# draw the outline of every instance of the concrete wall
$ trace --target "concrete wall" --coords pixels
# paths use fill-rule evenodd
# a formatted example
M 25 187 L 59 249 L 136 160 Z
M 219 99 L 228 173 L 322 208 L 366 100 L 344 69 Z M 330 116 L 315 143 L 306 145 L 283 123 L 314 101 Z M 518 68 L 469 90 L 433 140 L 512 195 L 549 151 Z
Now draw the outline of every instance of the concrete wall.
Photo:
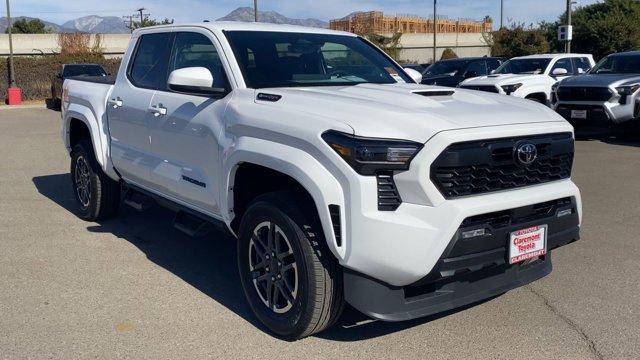
M 437 35 L 436 61 L 440 59 L 443 51 L 447 48 L 453 49 L 459 57 L 490 56 L 490 47 L 486 42 L 481 33 L 467 33 L 465 34 L 446 33 Z M 429 63 L 433 62 L 433 33 L 427 33 L 425 34 L 404 34 L 400 40 L 401 51 L 399 60 L 408 62 L 425 63 Z
M 59 53 L 60 49 L 58 42 L 58 34 L 13 34 L 13 47 L 15 55 L 47 55 Z M 128 45 L 130 38 L 130 34 L 101 34 L 102 39 L 101 44 L 105 55 L 120 56 L 124 53 Z M 9 43 L 7 34 L 0 34 L 0 56 L 8 56 L 9 52 Z M 92 39 L 90 40 L 90 44 L 94 43 L 95 35 L 92 35 Z
M 444 33 L 437 36 L 437 59 L 439 60 L 444 49 L 451 48 L 461 57 L 490 55 L 490 48 L 484 40 L 482 34 L 476 33 Z M 14 55 L 45 55 L 59 53 L 58 34 L 15 34 L 13 37 Z M 405 34 L 401 37 L 400 44 L 402 48 L 400 56 L 400 60 L 404 61 L 422 63 L 430 63 L 433 59 L 433 34 L 427 33 L 419 34 Z M 106 55 L 121 56 L 127 48 L 130 38 L 130 34 L 102 34 L 102 46 Z M 7 56 L 9 52 L 8 34 L 0 34 L 0 56 Z

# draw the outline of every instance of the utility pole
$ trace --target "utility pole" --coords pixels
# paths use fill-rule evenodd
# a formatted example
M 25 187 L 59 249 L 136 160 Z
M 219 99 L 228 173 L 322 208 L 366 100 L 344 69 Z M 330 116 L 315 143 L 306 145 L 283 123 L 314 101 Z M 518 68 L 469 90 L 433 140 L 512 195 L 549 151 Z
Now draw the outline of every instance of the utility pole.
M 142 12 L 147 9 L 144 8 L 138 8 L 140 9 L 135 10 L 139 12 L 140 20 L 140 27 L 144 27 L 144 15 L 146 15 Z
M 576 2 L 571 0 L 567 0 L 567 7 L 566 11 L 567 15 L 567 24 L 570 29 L 572 22 L 572 5 Z M 570 53 L 571 51 L 571 40 L 567 40 L 565 47 L 566 53 Z
M 503 26 L 504 14 L 504 0 L 501 0 L 500 13 L 500 28 L 498 29 L 502 29 L 504 25 Z
M 434 12 L 433 10 L 434 18 L 433 23 L 434 27 L 433 36 L 433 63 L 437 62 L 436 58 L 437 46 L 437 0 L 434 0 Z
M 9 87 L 11 88 L 15 87 L 15 78 L 14 69 L 13 54 L 12 31 L 12 23 L 10 11 L 10 0 L 6 0 L 6 5 L 8 25 L 7 31 L 8 35 L 9 45 Z
M 258 22 L 258 13 L 257 0 L 254 0 L 254 21 L 257 22 Z
M 131 34 L 133 31 L 133 20 L 134 16 L 132 15 L 125 15 L 127 16 L 123 16 L 124 22 L 127 28 L 130 29 Z

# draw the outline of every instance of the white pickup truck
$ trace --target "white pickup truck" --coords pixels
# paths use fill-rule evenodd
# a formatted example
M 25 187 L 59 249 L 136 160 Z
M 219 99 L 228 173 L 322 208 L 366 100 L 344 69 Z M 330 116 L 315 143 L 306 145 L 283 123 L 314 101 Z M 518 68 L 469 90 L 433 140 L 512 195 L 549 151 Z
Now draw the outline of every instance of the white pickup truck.
M 573 127 L 552 110 L 529 101 L 473 91 L 419 85 L 420 74 L 404 69 L 365 39 L 349 33 L 291 26 L 224 22 L 147 28 L 135 31 L 115 79 L 85 77 L 66 80 L 63 87 L 62 136 L 71 157 L 71 178 L 82 218 L 96 222 L 115 215 L 121 202 L 142 210 L 156 203 L 176 211 L 175 228 L 196 236 L 203 233 L 209 223 L 223 224 L 238 240 L 238 267 L 247 300 L 259 320 L 280 337 L 294 340 L 321 331 L 336 321 L 345 301 L 369 316 L 386 321 L 399 321 L 425 316 L 486 299 L 541 278 L 552 270 L 549 251 L 578 239 L 581 216 L 580 192 L 570 178 L 574 151 Z
M 592 54 L 540 54 L 513 58 L 504 63 L 490 75 L 468 79 L 459 84 L 461 88 L 497 93 L 523 98 L 541 103 L 546 105 L 550 105 L 552 86 L 567 77 L 587 73 L 595 64 Z

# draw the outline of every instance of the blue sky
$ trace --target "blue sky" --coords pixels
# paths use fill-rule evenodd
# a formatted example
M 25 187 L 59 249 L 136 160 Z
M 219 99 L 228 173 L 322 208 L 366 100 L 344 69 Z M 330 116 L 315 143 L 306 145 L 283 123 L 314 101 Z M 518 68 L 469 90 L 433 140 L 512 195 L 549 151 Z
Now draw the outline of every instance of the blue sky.
M 120 16 L 133 13 L 136 8 L 142 6 L 148 9 L 153 17 L 162 18 L 166 17 L 173 18 L 178 22 L 201 21 L 205 19 L 213 20 L 240 6 L 253 6 L 253 0 L 142 0 L 138 1 L 124 0 L 63 0 L 59 1 L 41 0 L 12 0 L 12 14 L 16 16 L 31 16 L 58 23 L 85 15 Z M 289 17 L 303 18 L 312 17 L 324 20 L 341 17 L 354 11 L 363 10 L 382 10 L 389 14 L 406 13 L 428 16 L 432 11 L 433 0 L 259 0 L 259 9 L 277 11 Z M 566 0 L 505 0 L 505 21 L 536 23 L 542 20 L 554 20 L 565 10 Z M 497 23 L 499 18 L 500 0 L 438 0 L 440 14 L 453 18 L 466 18 L 479 19 L 486 15 L 492 16 Z M 578 0 L 578 6 L 594 3 L 598 0 Z

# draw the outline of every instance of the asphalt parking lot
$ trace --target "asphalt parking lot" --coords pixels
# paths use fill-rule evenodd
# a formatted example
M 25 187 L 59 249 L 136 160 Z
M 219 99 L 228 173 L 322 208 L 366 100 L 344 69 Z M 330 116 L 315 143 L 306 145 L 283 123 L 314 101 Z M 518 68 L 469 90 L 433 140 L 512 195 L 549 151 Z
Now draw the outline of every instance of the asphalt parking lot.
M 73 214 L 76 208 L 69 179 L 69 160 L 60 140 L 60 113 L 44 109 L 0 110 L 0 359 L 29 358 L 295 358 L 354 358 L 461 359 L 465 358 L 520 359 L 640 359 L 640 190 L 640 133 L 578 141 L 574 177 L 582 191 L 584 204 L 583 240 L 553 252 L 554 272 L 544 279 L 468 309 L 406 323 L 392 324 L 368 321 L 353 310 L 348 310 L 336 327 L 317 336 L 290 344 L 266 334 L 245 304 L 236 269 L 234 240 L 219 232 L 205 238 L 190 238 L 170 227 L 171 214 L 157 207 L 142 214 L 124 207 L 119 218 L 99 223 L 84 223 Z

